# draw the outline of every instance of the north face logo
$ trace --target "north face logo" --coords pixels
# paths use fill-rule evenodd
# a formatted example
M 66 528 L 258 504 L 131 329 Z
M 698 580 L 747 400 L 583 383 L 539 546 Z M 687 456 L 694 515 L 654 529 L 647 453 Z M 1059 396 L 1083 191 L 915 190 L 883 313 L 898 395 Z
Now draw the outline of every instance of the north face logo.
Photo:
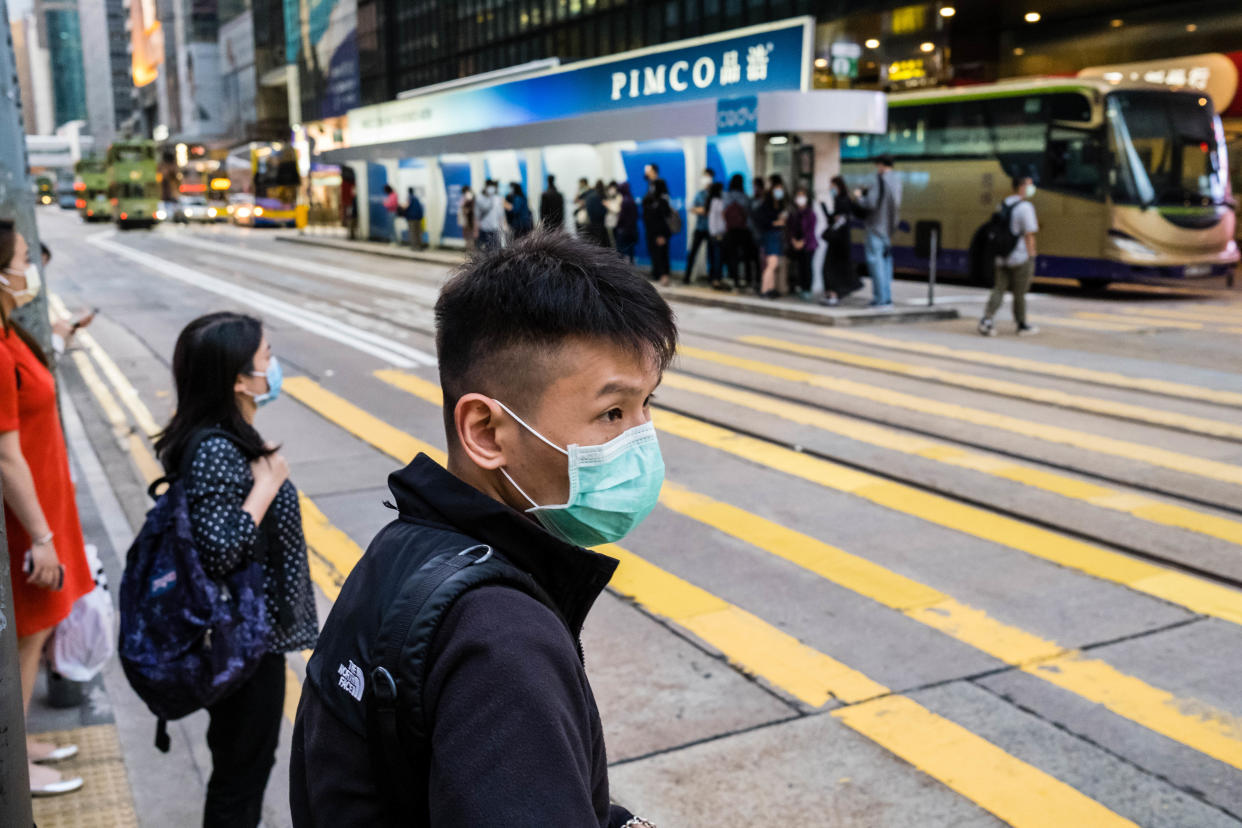
M 350 660 L 347 666 L 343 664 L 338 665 L 338 686 L 346 691 L 358 701 L 362 699 L 364 688 L 364 678 L 362 670 Z

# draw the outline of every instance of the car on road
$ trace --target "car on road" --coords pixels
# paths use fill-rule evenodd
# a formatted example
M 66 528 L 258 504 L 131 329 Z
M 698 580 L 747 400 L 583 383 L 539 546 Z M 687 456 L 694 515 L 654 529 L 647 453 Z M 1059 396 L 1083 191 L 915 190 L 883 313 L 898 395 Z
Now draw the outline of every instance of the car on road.
M 206 198 L 202 196 L 181 196 L 172 213 L 172 220 L 176 223 L 214 223 L 222 218 L 222 211 L 217 206 L 209 204 Z

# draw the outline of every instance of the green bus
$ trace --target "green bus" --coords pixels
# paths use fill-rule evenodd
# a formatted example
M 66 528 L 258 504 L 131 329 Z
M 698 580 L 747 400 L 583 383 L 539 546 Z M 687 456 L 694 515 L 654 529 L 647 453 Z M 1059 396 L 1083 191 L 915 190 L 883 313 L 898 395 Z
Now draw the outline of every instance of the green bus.
M 108 194 L 109 184 L 109 175 L 107 163 L 103 159 L 85 158 L 75 164 L 75 177 L 74 188 L 76 195 L 76 206 L 82 219 L 87 222 L 112 220 L 112 213 Z
M 916 254 L 916 239 L 937 234 L 940 272 L 966 274 L 983 283 L 991 280 L 991 263 L 983 247 L 981 230 L 1010 188 L 1010 177 L 1032 175 L 1039 189 L 1033 200 L 1040 224 L 1036 277 L 1071 279 L 1091 290 L 1115 282 L 1231 275 L 1239 260 L 1227 154 L 1221 121 L 1205 94 L 1192 90 L 1081 78 L 1014 81 L 889 95 L 887 132 L 880 135 L 845 135 L 841 143 L 842 173 L 851 188 L 874 182 L 873 158 L 892 155 L 903 184 L 902 224 L 891 243 L 897 269 L 926 272 L 927 261 Z
M 119 228 L 126 229 L 132 227 L 151 227 L 161 219 L 159 173 L 158 175 L 156 143 L 149 139 L 118 140 L 109 147 L 107 158 L 109 177 L 108 193 L 112 208 L 112 216 Z

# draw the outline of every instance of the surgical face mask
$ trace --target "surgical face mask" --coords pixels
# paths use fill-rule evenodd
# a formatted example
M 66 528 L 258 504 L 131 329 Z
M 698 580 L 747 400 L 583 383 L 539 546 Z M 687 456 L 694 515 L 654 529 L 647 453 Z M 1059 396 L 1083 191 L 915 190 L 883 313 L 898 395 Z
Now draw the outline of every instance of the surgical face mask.
M 795 202 L 798 207 L 802 208 L 806 206 L 807 202 L 807 197 L 800 195 L 795 197 Z
M 648 516 L 658 501 L 664 478 L 664 466 L 654 426 L 649 422 L 626 431 L 612 440 L 596 446 L 569 445 L 568 449 L 561 448 L 533 429 L 501 402 L 494 400 L 524 428 L 543 442 L 568 457 L 569 495 L 565 504 L 541 506 L 525 493 L 503 467 L 501 473 L 532 506 L 526 513 L 532 514 L 549 533 L 568 543 L 580 546 L 593 546 L 620 540 Z
M 784 192 L 783 188 L 776 187 L 772 190 L 773 198 L 779 200 L 784 198 Z
M 266 372 L 250 371 L 251 376 L 263 377 L 267 380 L 268 388 L 267 392 L 257 395 L 251 394 L 257 407 L 261 407 L 273 401 L 279 397 L 283 380 L 283 374 L 281 366 L 277 358 L 273 355 L 270 359 Z
M 1036 186 L 1032 183 L 1025 186 L 1025 197 L 1028 199 L 1033 198 L 1036 192 Z
M 496 188 L 491 186 L 485 187 L 485 194 L 490 195 L 494 195 L 496 192 Z
M 5 272 L 11 275 L 25 277 L 26 287 L 20 290 L 16 290 L 10 287 L 11 283 L 10 279 L 0 276 L 0 282 L 4 286 L 1 288 L 13 296 L 17 307 L 21 307 L 36 299 L 42 284 L 40 270 L 34 263 L 28 265 L 24 271 L 6 268 Z
M 701 187 L 706 188 L 710 187 L 713 182 L 713 178 L 706 176 L 702 176 L 700 180 Z

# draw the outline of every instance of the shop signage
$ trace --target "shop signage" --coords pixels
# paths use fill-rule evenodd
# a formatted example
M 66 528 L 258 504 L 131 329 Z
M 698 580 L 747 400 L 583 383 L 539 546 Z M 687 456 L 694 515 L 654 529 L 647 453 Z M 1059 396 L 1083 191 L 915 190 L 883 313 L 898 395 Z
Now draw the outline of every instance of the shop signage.
M 805 17 L 620 54 L 552 69 L 539 75 L 496 84 L 418 96 L 350 110 L 348 131 L 351 146 L 454 134 L 540 122 L 639 106 L 750 95 L 768 91 L 801 90 L 808 88 L 813 19 Z
M 1093 67 L 1080 70 L 1079 77 L 1099 78 L 1113 83 L 1130 82 L 1143 82 L 1196 90 L 1207 94 L 1218 112 L 1225 112 L 1234 100 L 1238 89 L 1239 73 L 1238 67 L 1230 57 L 1218 52 L 1170 59 Z
M 757 132 L 758 96 L 751 95 L 717 100 L 717 109 L 716 130 L 717 134 L 726 134 L 752 132 Z
M 834 76 L 853 79 L 858 77 L 858 62 L 861 57 L 862 51 L 859 44 L 851 42 L 836 42 L 831 45 L 831 71 Z

